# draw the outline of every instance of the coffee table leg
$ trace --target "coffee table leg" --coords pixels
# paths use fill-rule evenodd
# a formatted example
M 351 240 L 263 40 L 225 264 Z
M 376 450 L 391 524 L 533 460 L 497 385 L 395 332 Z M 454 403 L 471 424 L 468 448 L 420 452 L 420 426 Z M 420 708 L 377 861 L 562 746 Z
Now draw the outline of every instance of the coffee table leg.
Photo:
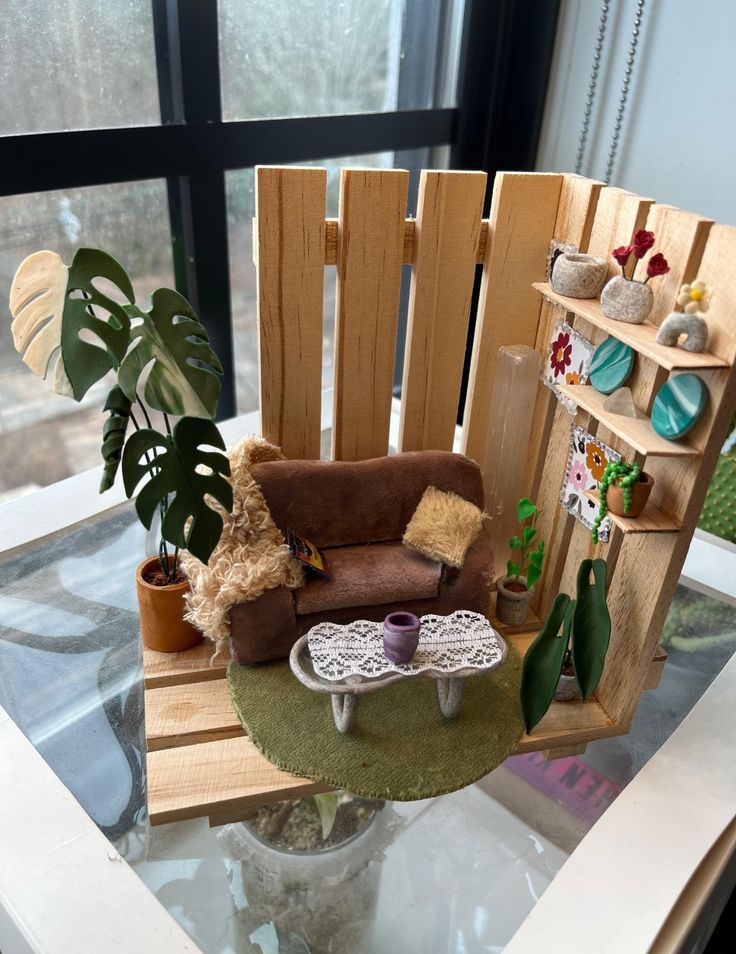
M 463 679 L 442 678 L 437 680 L 437 691 L 439 706 L 442 713 L 446 718 L 454 718 L 458 713 L 463 695 L 464 683 Z
M 350 732 L 354 724 L 357 712 L 358 699 L 355 695 L 345 694 L 332 694 L 331 698 L 334 721 L 338 731 L 344 734 Z

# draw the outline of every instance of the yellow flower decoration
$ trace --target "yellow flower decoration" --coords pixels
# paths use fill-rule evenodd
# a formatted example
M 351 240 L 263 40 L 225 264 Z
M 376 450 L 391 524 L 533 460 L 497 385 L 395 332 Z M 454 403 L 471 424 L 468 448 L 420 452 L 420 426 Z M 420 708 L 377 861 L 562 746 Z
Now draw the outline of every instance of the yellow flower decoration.
M 696 281 L 689 285 L 686 284 L 681 287 L 677 300 L 677 304 L 681 306 L 686 314 L 706 313 L 709 306 L 709 294 L 705 284 L 701 281 Z
M 568 385 L 579 385 L 581 380 L 579 372 L 571 371 L 565 375 L 565 380 Z

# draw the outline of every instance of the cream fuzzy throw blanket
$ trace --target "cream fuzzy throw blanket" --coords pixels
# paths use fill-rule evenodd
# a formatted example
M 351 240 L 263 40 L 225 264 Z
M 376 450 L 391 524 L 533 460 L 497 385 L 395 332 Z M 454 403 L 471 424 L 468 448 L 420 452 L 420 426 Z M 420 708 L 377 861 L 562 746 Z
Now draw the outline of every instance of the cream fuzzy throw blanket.
M 206 566 L 186 551 L 181 554 L 181 564 L 190 581 L 191 592 L 186 599 L 188 611 L 185 617 L 217 644 L 218 652 L 230 634 L 229 611 L 235 604 L 254 600 L 267 590 L 283 585 L 294 590 L 303 584 L 303 568 L 291 555 L 282 533 L 274 523 L 261 490 L 250 473 L 250 464 L 285 459 L 279 448 L 261 438 L 251 437 L 243 440 L 226 453 L 230 461 L 234 501 L 232 514 L 228 514 L 213 500 L 209 504 L 221 514 L 224 524 L 221 537 Z

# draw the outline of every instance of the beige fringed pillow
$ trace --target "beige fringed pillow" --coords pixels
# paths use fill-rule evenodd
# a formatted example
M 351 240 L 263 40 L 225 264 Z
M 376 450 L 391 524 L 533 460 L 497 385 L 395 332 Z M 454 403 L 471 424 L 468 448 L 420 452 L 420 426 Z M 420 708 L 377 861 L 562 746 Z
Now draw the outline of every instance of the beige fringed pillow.
M 482 528 L 484 514 L 476 505 L 451 492 L 443 492 L 433 486 L 428 486 L 407 527 L 403 539 L 405 545 L 432 559 L 458 568 L 462 566 L 468 549 Z

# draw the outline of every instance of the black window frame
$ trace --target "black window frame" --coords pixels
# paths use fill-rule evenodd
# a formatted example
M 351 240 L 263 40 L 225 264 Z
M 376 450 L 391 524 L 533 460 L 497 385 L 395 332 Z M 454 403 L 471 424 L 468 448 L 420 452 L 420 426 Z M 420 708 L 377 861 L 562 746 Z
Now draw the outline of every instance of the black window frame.
M 466 0 L 455 108 L 403 109 L 402 102 L 411 102 L 411 88 L 399 86 L 399 108 L 396 112 L 223 122 L 221 106 L 217 0 L 152 0 L 161 125 L 0 136 L 0 195 L 12 195 L 152 179 L 166 179 L 176 287 L 189 298 L 205 324 L 225 372 L 217 417 L 226 419 L 236 413 L 225 172 L 265 164 L 286 164 L 315 159 L 389 151 L 399 154 L 421 148 L 450 146 L 450 168 L 484 169 L 492 179 L 498 169 L 532 170 L 534 166 L 559 13 L 560 0 Z M 440 45 L 444 40 L 443 23 L 449 8 L 447 0 L 407 0 L 407 22 L 417 23 L 418 38 L 403 74 L 407 83 L 420 67 L 424 45 L 439 33 Z M 431 51 L 439 64 L 444 51 Z

